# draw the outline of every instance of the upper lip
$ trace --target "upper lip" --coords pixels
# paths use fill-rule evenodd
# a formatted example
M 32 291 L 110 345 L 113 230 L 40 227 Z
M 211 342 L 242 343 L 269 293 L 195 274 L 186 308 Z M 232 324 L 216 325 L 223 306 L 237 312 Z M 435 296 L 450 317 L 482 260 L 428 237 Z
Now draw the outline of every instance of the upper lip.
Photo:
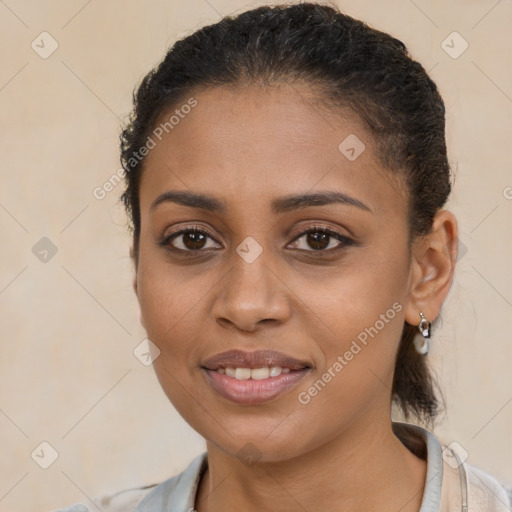
M 308 362 L 296 359 L 288 355 L 272 350 L 261 350 L 250 352 L 239 350 L 231 350 L 217 354 L 201 363 L 203 367 L 210 370 L 216 370 L 220 368 L 251 368 L 251 369 L 269 366 L 276 366 L 286 368 L 293 370 L 299 370 L 310 366 Z

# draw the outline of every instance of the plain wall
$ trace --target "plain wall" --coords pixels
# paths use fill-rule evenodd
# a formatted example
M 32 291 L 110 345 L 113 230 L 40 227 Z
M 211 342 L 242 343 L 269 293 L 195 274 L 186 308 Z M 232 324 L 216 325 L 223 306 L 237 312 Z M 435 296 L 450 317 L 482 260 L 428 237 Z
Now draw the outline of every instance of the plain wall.
M 152 371 L 133 356 L 133 350 L 145 337 L 132 287 L 132 265 L 128 255 L 130 240 L 120 202 L 121 184 L 100 200 L 92 194 L 118 170 L 118 133 L 131 107 L 131 90 L 177 38 L 221 17 L 265 3 L 235 0 L 63 1 L 44 2 L 13 0 L 0 3 L 0 155 L 1 175 L 0 198 L 0 441 L 0 511 L 45 511 L 133 486 L 156 483 L 182 470 L 205 447 L 202 438 L 188 427 L 166 399 Z M 447 413 L 435 431 L 445 443 L 456 441 L 468 451 L 470 462 L 512 483 L 512 387 L 511 382 L 512 257 L 512 92 L 511 41 L 512 3 L 504 1 L 355 0 L 338 2 L 342 10 L 402 39 L 440 87 L 447 109 L 447 132 L 450 160 L 457 177 L 449 207 L 459 219 L 462 250 L 454 283 L 440 319 L 435 325 L 430 358 L 446 397 Z M 58 452 L 58 459 L 47 469 L 40 468 L 30 455 L 45 440 Z M 450 57 L 441 44 L 455 30 L 470 46 L 457 58 Z M 33 40 L 39 52 L 48 51 L 52 42 L 42 32 L 47 31 L 59 44 L 57 50 L 45 60 L 30 46 Z M 58 248 L 53 258 L 47 241 L 38 242 L 45 236 Z

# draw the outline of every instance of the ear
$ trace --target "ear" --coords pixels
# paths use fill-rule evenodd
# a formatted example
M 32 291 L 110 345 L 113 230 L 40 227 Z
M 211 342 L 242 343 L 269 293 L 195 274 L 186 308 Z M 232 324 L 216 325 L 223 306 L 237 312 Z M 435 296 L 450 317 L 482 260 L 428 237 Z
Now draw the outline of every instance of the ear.
M 441 210 L 434 217 L 431 231 L 427 235 L 420 237 L 413 243 L 412 252 L 409 299 L 406 309 L 405 321 L 412 325 L 418 325 L 421 319 L 419 313 L 422 312 L 428 321 L 432 322 L 439 314 L 443 303 L 448 293 L 452 283 L 458 250 L 458 228 L 455 216 L 447 210 Z
M 136 260 L 134 257 L 134 250 L 133 245 L 130 249 L 130 257 L 134 263 L 135 265 L 135 269 L 134 276 L 132 284 L 134 292 L 138 300 L 138 265 Z M 140 312 L 140 321 L 141 325 L 145 328 L 144 320 L 143 319 L 142 312 Z
M 135 258 L 134 246 L 132 244 L 130 247 L 129 254 L 130 258 L 134 264 L 135 270 L 134 275 L 134 279 L 132 285 L 136 296 L 138 297 L 137 280 L 138 273 L 137 262 Z
M 137 274 L 135 273 L 132 284 L 135 294 L 137 297 L 138 299 L 138 289 L 137 278 Z

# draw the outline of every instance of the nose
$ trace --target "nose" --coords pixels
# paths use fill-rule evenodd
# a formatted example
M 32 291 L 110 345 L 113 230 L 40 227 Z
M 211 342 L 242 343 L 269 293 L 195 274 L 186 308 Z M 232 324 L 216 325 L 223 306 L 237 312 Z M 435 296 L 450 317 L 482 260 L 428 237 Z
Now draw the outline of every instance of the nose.
M 269 264 L 264 251 L 255 261 L 248 263 L 237 254 L 233 255 L 233 266 L 221 281 L 214 299 L 213 312 L 216 322 L 224 326 L 231 326 L 244 331 L 255 331 L 261 326 L 267 327 L 271 324 L 280 325 L 290 317 L 290 303 L 285 284 Z

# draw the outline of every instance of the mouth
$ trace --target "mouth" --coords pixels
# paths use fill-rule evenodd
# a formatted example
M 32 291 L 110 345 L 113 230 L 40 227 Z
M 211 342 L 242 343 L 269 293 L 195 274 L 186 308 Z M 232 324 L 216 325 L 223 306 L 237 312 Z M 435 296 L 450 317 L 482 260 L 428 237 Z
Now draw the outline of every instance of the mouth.
M 302 361 L 276 351 L 264 351 L 246 352 L 238 350 L 231 350 L 217 355 L 205 361 L 201 366 L 206 375 L 208 382 L 217 393 L 231 402 L 241 405 L 254 405 L 269 401 L 294 387 L 312 368 L 311 364 L 306 361 Z

